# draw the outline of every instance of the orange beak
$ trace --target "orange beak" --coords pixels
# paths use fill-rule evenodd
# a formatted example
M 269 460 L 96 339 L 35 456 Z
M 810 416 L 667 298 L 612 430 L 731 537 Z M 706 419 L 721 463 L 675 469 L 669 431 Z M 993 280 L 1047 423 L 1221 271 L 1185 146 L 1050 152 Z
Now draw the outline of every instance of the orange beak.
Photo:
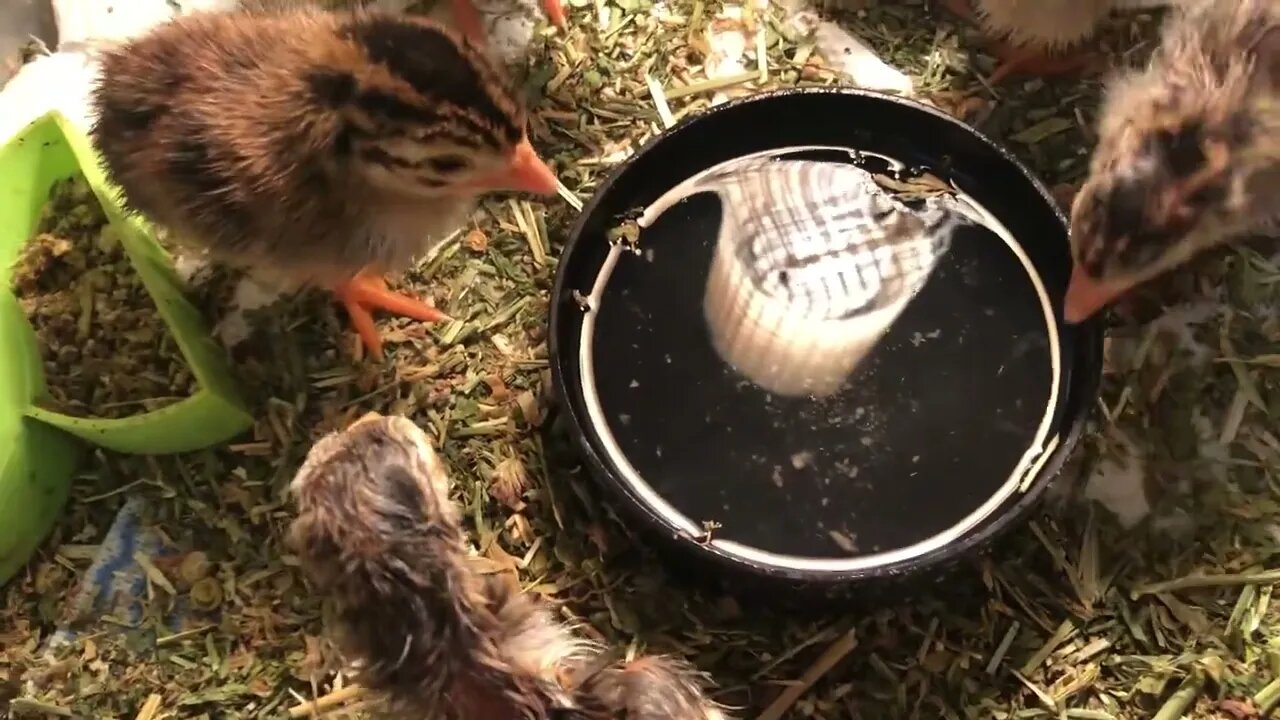
M 548 195 L 556 194 L 558 186 L 557 177 L 550 167 L 537 155 L 526 137 L 517 146 L 506 168 L 490 176 L 479 178 L 470 184 L 474 187 L 488 191 L 506 191 L 527 192 Z
M 1067 290 L 1064 305 L 1064 320 L 1071 325 L 1083 322 L 1103 308 L 1123 292 L 1124 287 L 1113 283 L 1109 284 L 1097 281 L 1082 270 L 1079 265 L 1074 265 Z
M 562 29 L 566 27 L 567 21 L 566 13 L 560 0 L 543 0 L 543 7 L 551 23 L 556 27 Z

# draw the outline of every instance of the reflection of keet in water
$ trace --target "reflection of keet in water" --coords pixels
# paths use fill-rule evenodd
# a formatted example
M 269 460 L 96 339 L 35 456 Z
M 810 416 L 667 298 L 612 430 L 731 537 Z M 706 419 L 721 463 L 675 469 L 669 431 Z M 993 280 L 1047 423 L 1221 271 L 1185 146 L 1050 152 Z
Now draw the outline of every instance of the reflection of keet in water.
M 652 204 L 638 221 L 641 227 L 649 226 L 667 209 L 697 192 L 714 192 L 722 205 L 720 228 L 704 297 L 704 311 L 714 348 L 727 363 L 762 388 L 774 394 L 827 396 L 837 391 L 907 306 L 947 250 L 956 227 L 975 220 L 950 194 L 934 193 L 912 208 L 878 185 L 870 172 L 850 163 L 778 158 L 796 151 L 792 148 L 727 161 L 682 182 Z

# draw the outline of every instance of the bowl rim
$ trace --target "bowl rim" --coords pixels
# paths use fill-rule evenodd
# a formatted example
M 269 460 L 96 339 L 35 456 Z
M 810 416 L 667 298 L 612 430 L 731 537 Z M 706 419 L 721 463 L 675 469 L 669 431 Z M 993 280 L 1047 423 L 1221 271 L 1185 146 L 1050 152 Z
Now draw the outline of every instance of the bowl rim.
M 614 167 L 583 206 L 573 224 L 559 256 L 549 307 L 548 353 L 553 389 L 563 412 L 567 415 L 570 439 L 598 485 L 603 485 L 609 499 L 624 506 L 627 515 L 636 516 L 647 529 L 669 536 L 697 556 L 729 570 L 808 583 L 831 584 L 910 575 L 952 562 L 982 548 L 1027 517 L 1056 478 L 1076 447 L 1093 412 L 1093 401 L 1101 386 L 1103 342 L 1102 313 L 1074 326 L 1070 365 L 1063 374 L 1064 430 L 1026 489 L 1005 500 L 1004 504 L 970 531 L 952 543 L 919 555 L 877 566 L 853 570 L 804 570 L 757 564 L 687 536 L 636 495 L 619 476 L 588 433 L 589 418 L 576 406 L 575 392 L 580 394 L 580 382 L 566 375 L 567 352 L 560 344 L 560 333 L 570 304 L 564 301 L 569 285 L 567 260 L 578 248 L 587 222 L 620 177 L 638 160 L 671 135 L 690 125 L 742 106 L 800 96 L 837 96 L 889 103 L 927 114 L 965 132 L 1019 172 L 1052 211 L 1064 231 L 1069 230 L 1068 219 L 1041 180 L 1010 151 L 975 128 L 932 106 L 899 95 L 845 86 L 811 86 L 769 90 L 737 98 L 688 116 L 648 140 L 632 155 Z

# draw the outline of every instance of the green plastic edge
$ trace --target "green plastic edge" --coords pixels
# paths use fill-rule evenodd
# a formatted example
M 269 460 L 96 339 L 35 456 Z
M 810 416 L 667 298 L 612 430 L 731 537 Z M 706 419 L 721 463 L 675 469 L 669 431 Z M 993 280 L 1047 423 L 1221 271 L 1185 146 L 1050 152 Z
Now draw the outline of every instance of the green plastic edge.
M 8 350 L 0 355 L 0 586 L 8 582 L 26 563 L 56 523 L 69 494 L 71 479 L 92 444 L 126 453 L 166 454 L 200 449 L 226 442 L 250 427 L 253 419 L 240 399 L 229 366 L 195 308 L 186 301 L 171 262 L 144 222 L 124 213 L 88 139 L 56 112 L 35 120 L 16 137 L 0 147 L 0 267 L 7 271 L 0 292 L 0 347 Z M 11 271 L 23 245 L 30 238 L 52 184 L 79 171 L 84 175 L 120 234 L 126 250 L 202 389 L 192 397 L 158 411 L 120 420 L 85 420 L 42 411 L 31 404 L 46 388 L 34 333 L 11 290 Z
M 60 150 L 71 160 L 70 171 L 80 170 L 118 233 L 128 256 L 190 367 L 200 389 L 189 398 L 148 413 L 115 420 L 70 417 L 29 405 L 26 414 L 99 446 L 123 453 L 146 454 L 165 454 L 197 450 L 220 444 L 249 429 L 253 421 L 238 393 L 222 348 L 216 344 L 198 311 L 184 297 L 181 280 L 177 277 L 170 257 L 155 240 L 151 227 L 137 216 L 123 211 L 118 189 L 108 181 L 101 163 L 88 138 L 56 112 L 36 120 L 32 127 L 52 124 L 56 130 L 56 143 L 43 149 L 46 159 L 41 165 L 42 200 L 53 182 L 68 175 L 66 163 L 53 162 L 48 156 Z M 0 174 L 7 172 L 0 163 Z
M 72 435 L 23 417 L 31 398 L 43 391 L 44 381 L 34 334 L 6 280 L 0 288 L 0 348 L 8 348 L 8 353 L 0 353 L 0 586 L 6 583 L 22 568 L 53 527 L 65 503 L 74 473 L 88 447 Z M 47 189 L 39 166 L 44 145 L 58 142 L 59 131 L 52 123 L 28 128 L 22 143 L 14 142 L 0 148 L 0 267 L 11 269 L 23 244 L 33 231 L 43 199 L 40 187 Z
M 40 387 L 39 360 L 14 354 L 0 360 L 0 587 L 22 568 L 55 524 L 68 496 L 71 478 L 88 449 L 83 442 L 59 430 L 25 418 L 23 412 L 30 392 Z M 0 292 L 0 346 L 24 350 L 34 347 L 34 337 L 25 340 L 15 335 L 31 332 L 16 299 L 6 285 Z

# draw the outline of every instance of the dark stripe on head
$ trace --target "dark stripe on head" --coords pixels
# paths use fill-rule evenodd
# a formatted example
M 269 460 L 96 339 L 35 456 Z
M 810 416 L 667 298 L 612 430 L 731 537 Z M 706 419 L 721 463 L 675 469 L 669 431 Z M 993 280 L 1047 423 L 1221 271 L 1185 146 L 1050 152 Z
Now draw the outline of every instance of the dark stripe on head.
M 409 103 L 391 93 L 379 90 L 368 90 L 361 92 L 357 100 L 357 107 L 374 118 L 383 118 L 401 122 L 426 123 L 434 123 L 442 121 L 442 115 L 432 110 Z
M 380 508 L 385 530 L 395 533 L 404 533 L 411 536 L 436 512 L 424 494 L 413 472 L 397 462 L 383 467 L 383 486 L 386 490 L 385 501 Z
M 366 147 L 360 150 L 361 157 L 366 161 L 391 167 L 406 168 L 410 168 L 414 167 L 418 164 L 405 159 L 391 154 L 377 147 Z
M 380 90 L 368 90 L 361 93 L 357 99 L 357 107 L 371 117 L 386 119 L 401 123 L 411 123 L 421 125 L 439 125 L 445 123 L 464 127 L 473 133 L 489 140 L 491 144 L 501 144 L 501 139 L 495 136 L 492 128 L 486 124 L 479 122 L 465 114 L 457 113 L 444 114 L 433 109 L 409 102 L 393 93 Z
M 472 148 L 477 148 L 486 145 L 499 145 L 502 141 L 495 136 L 491 128 L 463 114 L 443 114 L 429 108 L 415 105 L 391 93 L 379 90 L 370 90 L 360 93 L 356 101 L 356 107 L 375 120 L 382 119 L 400 123 L 427 126 L 423 131 L 405 129 L 392 126 L 378 128 L 375 133 L 389 137 L 411 137 L 419 141 L 434 137 L 447 137 L 459 140 L 459 144 Z
M 452 154 L 440 155 L 429 158 L 425 161 L 425 165 L 433 171 L 440 174 L 450 174 L 459 172 L 468 169 L 471 165 L 470 161 L 464 156 Z
M 316 69 L 305 74 L 304 80 L 314 101 L 323 106 L 333 109 L 341 108 L 351 102 L 356 93 L 356 80 L 350 73 L 329 69 Z
M 487 144 L 496 146 L 506 143 L 514 143 L 519 140 L 520 134 L 512 137 L 500 130 L 496 135 L 493 129 L 486 124 L 477 120 L 468 114 L 462 113 L 451 113 L 447 115 L 448 123 L 471 133 L 473 137 L 477 136 L 484 139 Z
M 355 20 L 342 29 L 342 35 L 363 47 L 371 60 L 380 63 L 426 98 L 456 105 L 476 113 L 510 142 L 517 142 L 523 130 L 495 101 L 488 91 L 486 82 L 472 58 L 464 54 L 454 39 L 438 28 L 425 24 L 387 17 Z
M 470 135 L 448 127 L 440 127 L 431 129 L 416 136 L 415 139 L 420 142 L 428 142 L 436 140 L 443 140 L 451 143 L 459 147 L 474 150 L 478 150 L 486 146 L 485 142 L 474 135 Z

